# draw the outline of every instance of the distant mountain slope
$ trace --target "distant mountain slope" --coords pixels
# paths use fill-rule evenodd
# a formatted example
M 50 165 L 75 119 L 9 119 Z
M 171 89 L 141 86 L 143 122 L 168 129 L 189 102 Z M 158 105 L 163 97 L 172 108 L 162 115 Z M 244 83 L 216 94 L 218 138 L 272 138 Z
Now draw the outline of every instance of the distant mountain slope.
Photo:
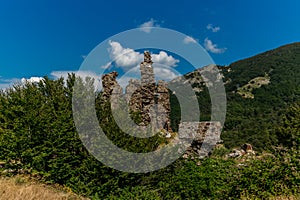
M 250 80 L 256 77 L 263 76 L 267 73 L 269 73 L 274 83 L 284 85 L 291 83 L 290 85 L 296 86 L 296 83 L 300 82 L 299 78 L 295 75 L 299 74 L 300 56 L 300 43 L 294 43 L 292 44 L 286 45 L 246 59 L 235 62 L 229 65 L 230 72 L 226 73 L 225 72 L 226 78 L 230 79 L 233 81 L 226 87 L 230 90 L 236 90 L 236 87 L 244 85 Z
M 246 59 L 235 62 L 225 67 L 219 66 L 220 71 L 223 72 L 227 98 L 227 115 L 224 130 L 221 136 L 225 143 L 229 147 L 234 147 L 246 142 L 253 144 L 257 150 L 266 150 L 278 142 L 273 130 L 278 124 L 280 120 L 282 112 L 289 106 L 295 102 L 300 100 L 300 43 L 295 43 L 286 45 Z M 211 112 L 207 109 L 211 106 L 207 89 L 203 89 L 203 84 L 193 84 L 197 93 L 202 114 L 207 117 Z M 199 69 L 184 76 L 192 82 L 195 80 L 201 80 Z M 244 96 L 242 91 L 247 92 Z M 247 96 L 252 98 L 246 98 Z
M 228 83 L 226 87 L 228 98 L 228 113 L 223 138 L 226 143 L 231 146 L 242 143 L 243 141 L 251 143 L 259 149 L 267 149 L 278 142 L 273 130 L 280 120 L 282 111 L 300 99 L 300 43 L 294 43 L 277 48 L 247 59 L 233 63 L 229 66 L 230 72 L 224 73 L 225 79 Z M 251 80 L 257 77 L 264 77 L 269 76 L 270 83 L 253 90 L 254 99 L 245 99 L 236 93 L 239 87 L 243 87 Z

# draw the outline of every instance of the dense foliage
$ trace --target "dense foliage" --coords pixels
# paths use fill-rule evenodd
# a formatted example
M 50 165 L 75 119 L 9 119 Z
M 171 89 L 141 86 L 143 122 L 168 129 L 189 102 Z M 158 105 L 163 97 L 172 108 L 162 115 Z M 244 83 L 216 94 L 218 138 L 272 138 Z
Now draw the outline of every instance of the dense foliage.
M 256 57 L 232 64 L 233 72 L 227 73 L 224 69 L 225 81 L 231 79 L 226 86 L 228 98 L 228 113 L 223 138 L 226 146 L 214 150 L 211 157 L 203 160 L 179 159 L 166 168 L 153 172 L 145 174 L 124 173 L 105 166 L 93 157 L 84 147 L 76 131 L 73 119 L 72 106 L 73 85 L 76 79 L 74 75 L 69 75 L 68 79 L 51 80 L 46 77 L 40 83 L 27 83 L 23 85 L 17 85 L 10 89 L 0 93 L 0 161 L 6 161 L 5 169 L 12 173 L 28 173 L 46 182 L 62 184 L 76 192 L 97 199 L 213 199 L 266 198 L 279 195 L 299 195 L 300 187 L 300 162 L 299 149 L 300 127 L 299 82 L 300 70 L 299 43 L 260 55 Z M 155 136 L 149 139 L 139 139 L 132 137 L 120 130 L 111 115 L 110 107 L 101 101 L 100 94 L 96 94 L 96 104 L 99 123 L 108 137 L 117 145 L 129 151 L 136 152 L 144 152 L 153 151 L 157 146 L 165 141 L 159 137 Z M 270 74 L 271 84 L 254 90 L 255 99 L 245 99 L 235 93 L 237 84 L 245 84 L 254 77 L 263 75 L 266 71 Z M 227 159 L 223 156 L 230 151 L 227 147 L 236 146 L 246 142 L 253 144 L 256 149 L 267 150 L 273 154 L 262 154 L 253 158 Z M 209 112 L 207 95 L 199 95 L 199 104 L 204 110 L 204 119 Z M 179 111 L 176 98 L 171 97 L 171 103 L 174 108 L 171 114 L 172 119 L 176 118 Z M 92 79 L 87 79 L 80 83 L 92 86 Z M 176 129 L 176 123 L 171 124 Z
M 229 66 L 232 71 L 223 70 L 225 78 L 227 94 L 228 98 L 228 109 L 224 132 L 222 138 L 227 146 L 230 147 L 246 142 L 253 144 L 257 150 L 268 150 L 272 148 L 272 145 L 277 145 L 278 141 L 275 132 L 271 129 L 280 122 L 282 112 L 294 103 L 300 100 L 300 43 L 293 44 L 284 46 L 247 59 L 236 62 Z M 255 99 L 244 99 L 236 93 L 237 89 L 256 77 L 262 77 L 268 74 L 270 78 L 270 84 L 262 86 L 262 87 L 253 91 Z

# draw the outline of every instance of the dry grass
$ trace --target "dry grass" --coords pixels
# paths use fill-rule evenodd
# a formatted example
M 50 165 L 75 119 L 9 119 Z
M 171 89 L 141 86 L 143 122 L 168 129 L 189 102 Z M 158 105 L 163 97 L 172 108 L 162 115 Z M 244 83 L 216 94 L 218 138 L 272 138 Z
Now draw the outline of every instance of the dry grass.
M 276 197 L 269 199 L 272 200 L 299 200 L 300 197 L 299 196 L 295 197 L 297 196 L 287 196 L 289 197 L 285 196 L 278 196 L 280 197 Z
M 288 196 L 279 196 L 267 198 L 264 199 L 271 200 L 299 200 L 300 198 L 300 196 L 295 196 L 292 195 Z M 242 197 L 241 200 L 256 200 L 260 198 L 252 197 Z
M 15 176 L 17 177 L 8 178 L 4 177 L 0 177 L 0 199 L 3 200 L 87 200 L 87 199 L 71 193 L 72 192 L 66 192 L 60 187 L 49 186 L 44 184 L 38 183 L 29 179 L 29 178 L 21 176 Z
M 249 81 L 248 84 L 245 85 L 239 88 L 237 92 L 240 95 L 244 98 L 254 98 L 254 94 L 252 93 L 253 89 L 255 89 L 259 88 L 264 85 L 268 85 L 270 82 L 270 78 L 266 73 L 265 77 L 257 77 Z

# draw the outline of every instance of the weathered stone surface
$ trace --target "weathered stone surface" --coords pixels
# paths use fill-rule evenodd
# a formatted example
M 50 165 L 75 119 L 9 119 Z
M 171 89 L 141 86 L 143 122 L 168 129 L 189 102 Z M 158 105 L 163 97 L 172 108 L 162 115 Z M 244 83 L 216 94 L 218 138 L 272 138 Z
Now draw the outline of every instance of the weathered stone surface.
M 130 111 L 141 113 L 141 128 L 147 128 L 144 126 L 150 124 L 153 132 L 158 132 L 162 130 L 166 130 L 166 138 L 173 140 L 172 143 L 183 143 L 187 148 L 184 157 L 196 158 L 195 157 L 201 158 L 209 155 L 211 149 L 217 144 L 221 142 L 220 137 L 222 127 L 220 122 L 181 122 L 179 125 L 179 136 L 180 140 L 171 138 L 171 132 L 169 115 L 171 110 L 169 92 L 167 83 L 161 80 L 156 83 L 152 65 L 151 56 L 149 52 L 144 52 L 144 61 L 140 64 L 141 80 L 131 79 L 123 95 L 122 89 L 116 80 L 118 73 L 114 72 L 107 74 L 102 77 L 103 91 L 102 99 L 106 101 L 110 100 L 112 106 L 117 106 L 118 97 L 124 96 L 129 106 Z M 252 149 L 249 145 L 244 147 L 246 152 Z M 203 81 L 202 79 L 198 81 Z
M 140 64 L 141 80 L 131 79 L 127 87 L 126 88 L 124 97 L 129 106 L 130 111 L 137 112 L 141 114 L 142 121 L 139 125 L 145 126 L 151 124 L 153 132 L 158 132 L 161 128 L 171 132 L 169 116 L 170 110 L 169 94 L 168 90 L 167 85 L 164 81 L 158 81 L 158 84 L 156 84 L 155 78 L 152 66 L 151 56 L 149 52 L 144 52 L 144 61 Z M 117 107 L 119 97 L 122 96 L 122 89 L 116 80 L 118 73 L 116 72 L 112 72 L 107 74 L 102 77 L 103 91 L 102 98 L 103 102 L 110 101 L 112 107 Z
M 221 142 L 222 142 L 220 138 L 221 132 L 222 127 L 220 122 L 181 122 L 179 125 L 179 138 L 184 141 L 185 141 L 187 145 L 191 145 L 186 150 L 186 154 L 191 155 L 189 156 L 196 155 L 200 158 L 201 158 L 205 157 L 209 155 L 211 149 L 217 144 Z
M 170 126 L 169 114 L 170 112 L 170 106 L 169 95 L 167 85 L 164 81 L 159 80 L 157 85 L 156 83 L 152 65 L 151 56 L 149 52 L 144 52 L 144 61 L 140 65 L 141 77 L 141 81 L 130 81 L 128 86 L 126 90 L 126 98 L 129 105 L 131 111 L 137 112 L 141 112 L 142 121 L 140 125 L 144 126 L 149 124 L 153 127 L 153 131 L 158 131 L 161 129 L 171 131 Z
M 116 78 L 118 75 L 118 73 L 114 71 L 114 72 L 109 73 L 102 76 L 102 82 L 103 90 L 102 99 L 104 101 L 111 101 L 112 106 L 113 106 L 117 105 L 117 101 L 118 97 L 122 94 L 122 90 L 121 86 L 117 83 Z
M 226 156 L 226 157 L 231 158 L 238 158 L 244 156 L 251 156 L 255 155 L 255 151 L 253 149 L 251 144 L 246 144 L 248 143 L 244 144 L 243 144 L 240 149 L 233 149 L 232 152 L 227 155 Z
M 146 51 L 144 53 L 144 63 L 148 63 L 152 64 L 153 63 L 151 59 L 151 55 L 150 52 Z
M 154 62 L 152 62 L 150 53 L 146 51 L 145 53 L 144 51 L 144 61 L 140 64 L 141 76 L 141 80 L 142 86 L 146 86 L 148 87 L 152 85 L 155 85 L 155 78 L 153 69 L 152 64 Z
M 136 112 L 140 112 L 142 108 L 142 96 L 140 92 L 139 91 L 141 87 L 141 83 L 139 80 L 135 79 L 130 79 L 129 83 L 126 88 L 125 93 L 125 97 L 126 101 L 128 104 L 131 111 Z
M 158 128 L 163 128 L 169 131 L 172 131 L 170 125 L 170 121 L 169 117 L 170 111 L 170 98 L 167 83 L 161 80 L 159 80 L 156 88 L 155 99 L 157 104 L 161 106 L 158 106 L 157 115 L 158 113 L 158 124 L 162 125 L 163 126 Z

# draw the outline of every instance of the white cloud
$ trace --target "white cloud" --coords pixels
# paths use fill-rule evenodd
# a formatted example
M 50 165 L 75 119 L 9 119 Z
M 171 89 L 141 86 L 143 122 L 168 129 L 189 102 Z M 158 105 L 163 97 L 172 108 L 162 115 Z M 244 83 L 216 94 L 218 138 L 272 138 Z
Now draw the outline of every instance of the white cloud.
M 34 83 L 37 83 L 41 81 L 42 79 L 43 81 L 43 77 L 32 77 L 28 79 L 24 78 L 21 79 L 21 81 L 24 85 L 26 82 Z
M 228 49 L 224 48 L 218 48 L 217 44 L 214 44 L 210 39 L 206 38 L 204 41 L 204 46 L 207 51 L 209 51 L 213 53 L 219 54 L 223 53 Z
M 162 67 L 157 66 L 156 68 L 154 65 L 154 72 L 156 80 L 159 80 L 170 81 L 179 76 L 180 74 L 175 72 L 172 70 L 168 68 Z
M 110 49 L 109 47 L 110 58 L 114 61 L 117 66 L 125 68 L 130 68 L 130 67 L 138 65 L 143 59 L 143 55 L 138 52 L 136 52 L 132 49 L 128 48 L 124 48 L 120 43 L 113 41 L 109 41 Z
M 153 62 L 156 63 L 160 63 L 158 64 L 164 65 L 170 67 L 174 67 L 178 65 L 176 64 L 180 61 L 176 59 L 171 55 L 168 55 L 166 52 L 162 51 L 160 51 L 159 54 L 153 54 L 151 55 L 152 59 Z
M 186 36 L 183 41 L 185 45 L 186 44 L 193 43 L 197 43 L 196 39 L 194 39 L 194 38 L 190 36 Z
M 152 18 L 148 21 L 146 22 L 145 22 L 139 26 L 140 30 L 144 32 L 149 33 L 151 32 L 151 28 L 156 27 L 160 27 L 160 25 L 156 23 L 158 22 Z
M 74 73 L 75 75 L 83 78 L 88 77 L 94 78 L 96 80 L 100 79 L 101 77 L 95 73 L 90 71 L 52 71 L 50 75 L 54 77 L 54 79 L 62 78 L 61 77 L 65 79 L 63 80 L 67 80 L 68 76 L 68 74 L 70 74 Z
M 129 48 L 125 48 L 118 42 L 113 41 L 109 41 L 110 48 L 108 50 L 111 58 L 113 62 L 115 62 L 116 67 L 120 67 L 124 69 L 126 71 L 130 69 L 139 65 L 143 60 L 143 54 L 139 52 L 134 51 L 134 50 Z M 157 63 L 170 67 L 175 67 L 180 62 L 172 56 L 163 51 L 160 51 L 159 54 L 151 54 L 153 63 Z M 108 62 L 105 66 L 101 66 L 104 67 L 109 64 Z
M 4 78 L 0 77 L 0 89 L 4 89 L 4 90 L 9 88 L 16 84 L 18 85 L 22 84 L 23 86 L 26 82 L 33 83 L 37 83 L 42 80 L 44 79 L 41 77 L 31 77 L 27 79 L 28 78 L 24 78 L 18 79 L 20 78 L 2 79 Z
M 221 28 L 219 26 L 215 26 L 215 28 L 212 24 L 208 24 L 206 28 L 209 30 L 210 30 L 215 33 L 216 32 L 220 31 Z

